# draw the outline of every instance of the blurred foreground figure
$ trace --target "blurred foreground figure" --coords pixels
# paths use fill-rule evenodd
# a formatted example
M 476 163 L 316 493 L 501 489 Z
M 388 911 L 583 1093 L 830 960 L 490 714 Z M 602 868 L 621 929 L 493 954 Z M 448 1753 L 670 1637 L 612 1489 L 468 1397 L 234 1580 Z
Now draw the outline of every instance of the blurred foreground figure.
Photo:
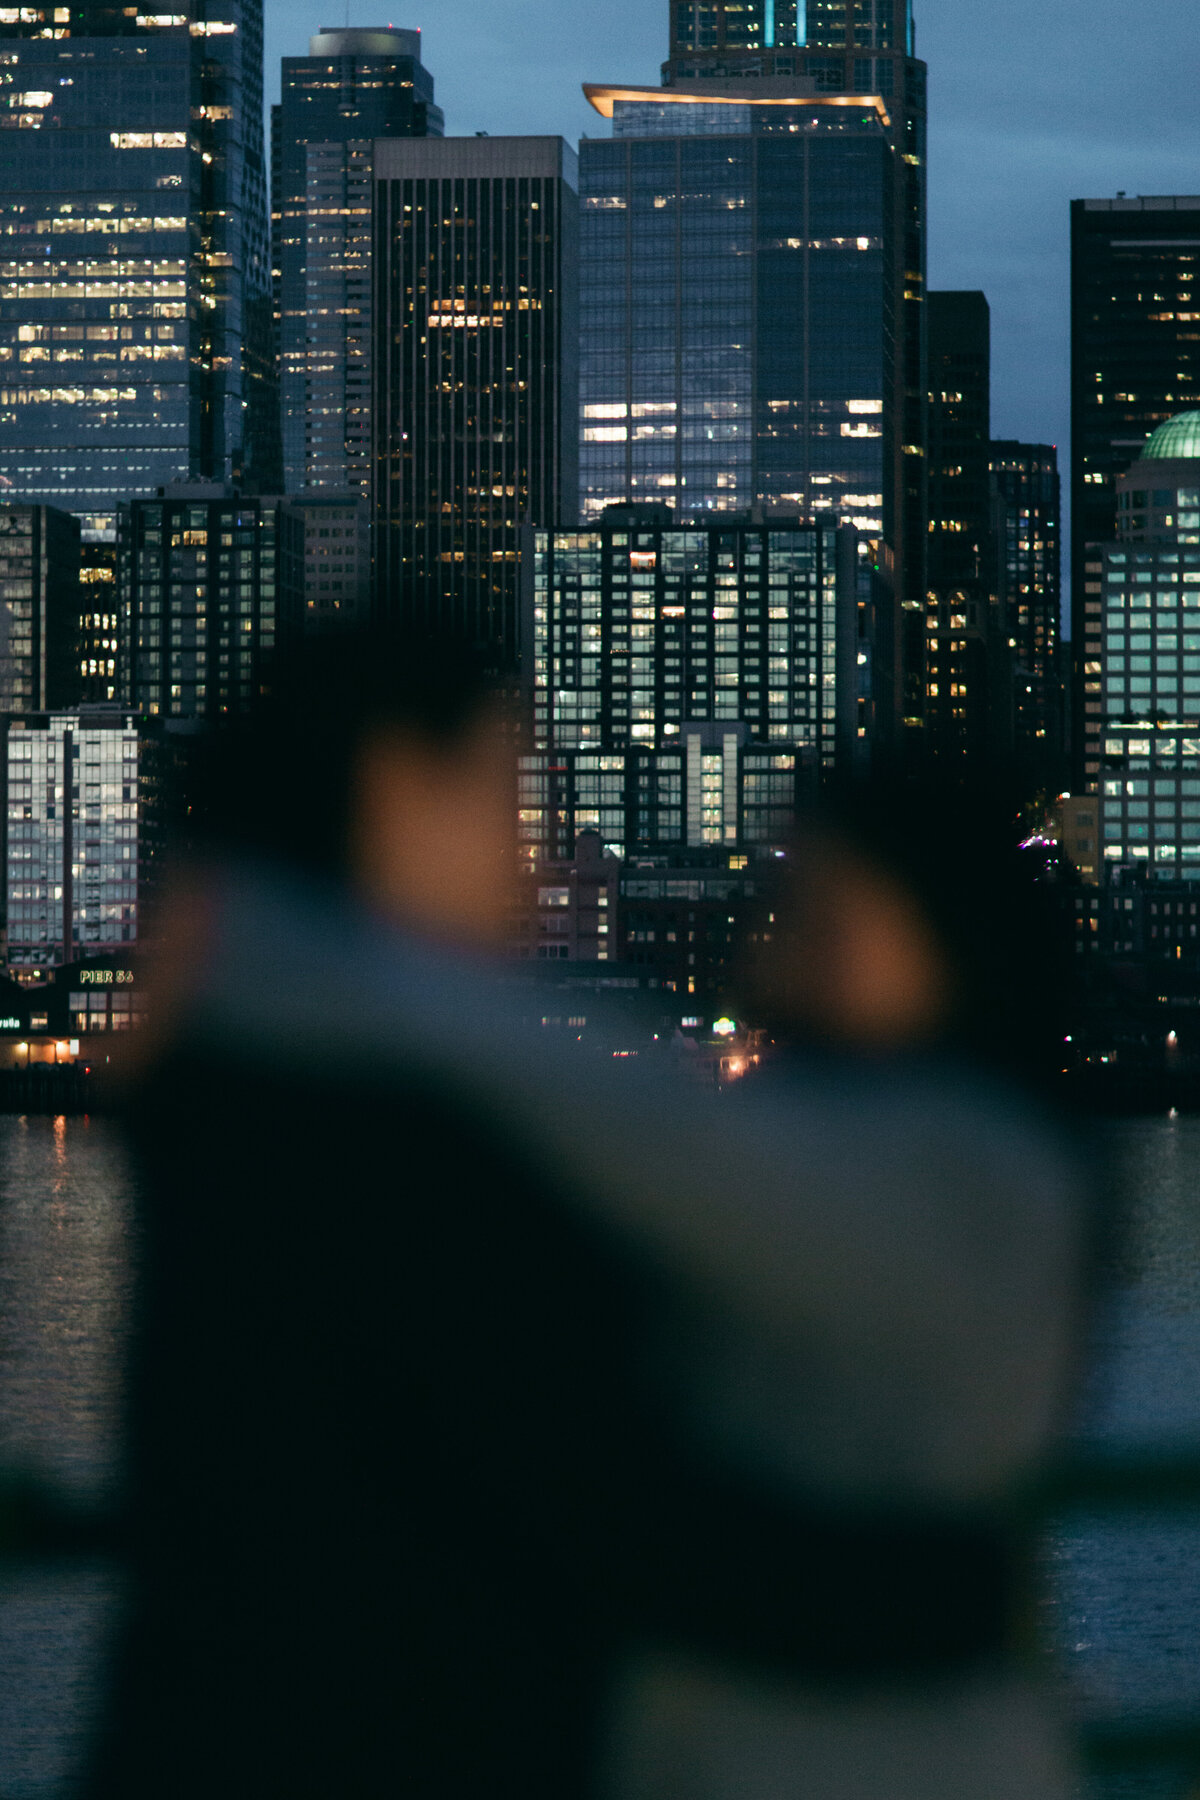
M 1071 1179 L 1059 1145 L 1000 1088 L 898 1052 L 940 1015 L 938 950 L 919 925 L 887 915 L 876 957 L 882 1013 L 865 990 L 849 1038 L 872 1052 L 789 1067 L 731 1103 L 635 1063 L 570 1060 L 530 1029 L 487 956 L 510 901 L 511 753 L 482 681 L 444 648 L 333 645 L 253 742 L 232 738 L 209 803 L 210 860 L 181 883 L 167 926 L 156 1051 L 131 1100 L 130 1125 L 145 1177 L 142 1314 L 132 1394 L 133 1598 L 90 1792 L 94 1800 L 377 1796 L 448 1800 L 1058 1800 L 1070 1791 L 1055 1728 L 1013 1657 L 1024 1599 L 1006 1507 L 1049 1441 L 1069 1384 L 1080 1231 Z

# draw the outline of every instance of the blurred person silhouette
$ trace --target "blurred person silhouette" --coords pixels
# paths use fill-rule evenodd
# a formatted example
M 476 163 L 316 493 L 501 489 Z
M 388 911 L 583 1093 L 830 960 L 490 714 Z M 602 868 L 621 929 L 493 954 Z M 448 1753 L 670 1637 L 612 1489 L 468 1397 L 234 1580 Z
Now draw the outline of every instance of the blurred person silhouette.
M 814 1059 L 728 1104 L 655 1068 L 569 1057 L 529 1025 L 494 963 L 512 895 L 514 741 L 478 658 L 461 643 L 371 636 L 321 646 L 252 726 L 216 744 L 195 806 L 199 846 L 164 905 L 158 1009 L 126 1107 L 142 1180 L 140 1305 L 130 1387 L 130 1597 L 87 1792 L 96 1800 L 393 1795 L 445 1800 L 511 1792 L 539 1800 L 1058 1800 L 1070 1787 L 1055 1719 L 1014 1656 L 1025 1598 L 1008 1507 L 1045 1452 L 1071 1379 L 1081 1230 L 1074 1171 L 1057 1138 L 1001 1086 L 905 1048 L 933 1037 L 954 998 L 954 972 L 921 912 L 845 881 L 831 910 L 854 923 L 824 955 L 845 965 L 829 1009 L 870 1056 Z M 850 1011 L 850 966 L 868 955 L 875 973 Z

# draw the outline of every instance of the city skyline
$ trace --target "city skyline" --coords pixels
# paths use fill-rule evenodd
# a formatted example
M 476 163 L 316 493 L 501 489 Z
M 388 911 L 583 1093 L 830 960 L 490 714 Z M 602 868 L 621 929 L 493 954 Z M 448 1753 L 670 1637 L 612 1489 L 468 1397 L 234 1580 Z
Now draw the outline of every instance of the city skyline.
M 983 289 L 993 310 L 993 431 L 997 437 L 1055 443 L 1064 470 L 1069 460 L 1068 327 L 1068 201 L 1086 196 L 1189 193 L 1200 186 L 1194 151 L 1193 65 L 1176 50 L 1195 38 L 1194 9 L 1186 0 L 1150 0 L 1134 20 L 1120 0 L 1047 10 L 1031 0 L 1013 0 L 988 19 L 949 0 L 922 0 L 916 11 L 916 53 L 930 66 L 929 283 L 932 288 Z M 516 0 L 499 15 L 476 0 L 464 0 L 452 22 L 414 10 L 393 20 L 398 27 L 423 27 L 423 59 L 436 76 L 448 134 L 545 132 L 577 138 L 604 134 L 580 88 L 598 75 L 658 86 L 669 47 L 667 7 L 614 0 L 599 30 L 594 14 L 550 11 L 544 0 Z M 333 21 L 315 0 L 288 10 L 267 8 L 266 49 L 271 99 L 282 56 L 301 54 L 308 34 Z M 352 27 L 379 22 L 360 0 L 349 10 Z

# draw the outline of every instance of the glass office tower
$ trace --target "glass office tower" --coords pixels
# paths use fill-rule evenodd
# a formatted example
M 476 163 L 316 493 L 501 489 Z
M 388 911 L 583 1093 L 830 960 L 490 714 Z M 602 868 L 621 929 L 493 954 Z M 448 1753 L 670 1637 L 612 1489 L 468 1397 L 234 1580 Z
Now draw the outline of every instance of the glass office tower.
M 560 138 L 377 139 L 375 151 L 374 399 L 376 604 L 383 615 L 453 627 L 496 649 L 501 664 L 512 669 L 519 659 L 519 532 L 524 525 L 550 527 L 575 520 L 577 505 L 578 362 L 576 165 L 573 150 Z
M 850 108 L 826 101 L 758 102 L 748 89 L 698 100 L 673 90 L 631 99 L 592 94 L 614 119 L 614 141 L 588 140 L 582 146 L 581 484 L 585 518 L 616 500 L 661 500 L 682 514 L 743 510 L 762 503 L 825 512 L 877 538 L 896 524 L 894 412 L 898 349 L 890 330 L 891 186 L 895 153 L 889 114 L 877 98 Z
M 893 714 L 918 723 L 923 710 L 923 620 L 925 591 L 926 385 L 924 366 L 925 70 L 912 56 L 907 7 L 852 9 L 811 4 L 788 9 L 776 5 L 675 6 L 663 89 L 587 85 L 584 93 L 613 126 L 613 140 L 586 140 L 581 147 L 581 498 L 588 522 L 612 501 L 661 500 L 682 516 L 763 506 L 853 524 L 906 616 L 895 618 Z
M 262 136 L 261 0 L 190 0 L 180 11 L 149 14 L 96 4 L 0 9 L 0 441 L 7 497 L 47 500 L 80 516 L 85 541 L 112 539 L 118 500 L 185 476 L 271 482 L 276 406 L 271 356 L 266 204 Z
M 309 56 L 282 59 L 282 101 L 272 109 L 272 179 L 273 265 L 277 286 L 284 485 L 289 494 L 304 489 L 353 489 L 366 500 L 370 484 L 370 444 L 372 143 L 375 138 L 442 136 L 442 115 L 433 102 L 433 79 L 420 62 L 420 31 L 389 29 L 328 30 L 310 39 Z
M 1151 432 L 1183 409 L 1200 403 L 1200 196 L 1120 197 L 1074 200 L 1071 208 L 1072 640 L 1075 651 L 1075 717 L 1073 750 L 1077 787 L 1099 775 L 1103 719 L 1098 703 L 1086 693 L 1080 650 L 1084 637 L 1083 601 L 1092 546 L 1110 542 L 1115 536 L 1117 483 Z

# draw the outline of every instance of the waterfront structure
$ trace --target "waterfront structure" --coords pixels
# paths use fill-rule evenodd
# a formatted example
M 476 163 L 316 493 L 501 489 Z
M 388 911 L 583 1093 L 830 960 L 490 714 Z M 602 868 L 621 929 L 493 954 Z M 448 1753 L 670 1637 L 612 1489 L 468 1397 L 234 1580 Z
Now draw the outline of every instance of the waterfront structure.
M 985 295 L 976 291 L 942 291 L 929 294 L 929 539 L 927 603 L 926 736 L 931 762 L 945 773 L 972 771 L 1011 752 L 1012 664 L 999 574 L 989 461 L 990 423 L 990 310 Z
M 89 954 L 137 944 L 141 927 L 141 903 L 154 843 L 155 743 L 137 717 L 116 707 L 94 707 L 0 717 L 6 804 L 5 875 L 6 956 L 9 973 L 23 980 L 43 980 L 52 969 Z
M 389 28 L 326 30 L 310 39 L 308 56 L 283 58 L 281 99 L 271 113 L 272 257 L 278 314 L 284 491 L 353 489 L 366 501 L 370 490 L 371 265 L 374 138 L 442 136 L 442 114 L 433 102 L 434 80 L 421 63 L 420 31 Z
M 902 2 L 855 34 L 844 8 L 755 6 L 741 8 L 673 7 L 672 52 L 661 89 L 591 84 L 584 93 L 613 127 L 612 141 L 589 139 L 581 147 L 581 494 L 589 522 L 611 501 L 666 501 L 681 515 L 780 505 L 853 523 L 893 581 L 909 617 L 895 619 L 896 715 L 920 721 L 926 520 L 925 225 L 925 68 L 911 54 L 911 13 Z M 822 54 L 800 56 L 796 32 Z
M 521 526 L 552 528 L 577 516 L 577 181 L 574 152 L 558 137 L 481 137 L 461 139 L 388 139 L 375 144 L 374 371 L 373 401 L 376 604 L 381 616 L 456 628 L 493 647 L 502 666 L 514 667 L 519 654 L 518 547 Z
M 286 500 L 286 509 L 299 526 L 298 547 L 301 557 L 302 607 L 305 632 L 315 632 L 366 623 L 370 607 L 370 506 L 355 489 L 322 491 L 310 488 Z
M 1200 196 L 1121 196 L 1111 199 L 1078 199 L 1071 207 L 1072 637 L 1075 648 L 1073 749 L 1076 785 L 1100 775 L 1103 714 L 1097 699 L 1086 696 L 1080 649 L 1084 639 L 1085 562 L 1096 560 L 1094 547 L 1113 541 L 1117 520 L 1117 482 L 1152 431 L 1188 406 L 1200 404 Z
M 303 522 L 284 501 L 238 495 L 234 489 L 211 484 L 180 484 L 149 499 L 137 499 L 119 509 L 118 582 L 124 637 L 130 648 L 124 691 L 140 712 L 166 720 L 216 722 L 245 712 L 269 687 L 303 626 Z
M 1158 880 L 1200 879 L 1200 411 L 1191 411 L 1163 424 L 1147 439 L 1140 458 L 1116 481 L 1117 535 L 1109 544 L 1089 546 L 1083 607 L 1084 692 L 1090 705 L 1100 706 L 1099 775 L 1087 785 L 1099 795 L 1100 836 L 1106 875 L 1127 872 Z
M 84 0 L 68 8 L 36 4 L 0 10 L 4 82 L 0 126 L 0 447 L 8 498 L 50 502 L 79 516 L 85 541 L 112 541 L 119 500 L 183 477 L 277 481 L 271 453 L 277 415 L 271 354 L 266 202 L 262 147 L 262 0 L 227 0 L 213 17 L 205 9 L 149 14 Z
M 712 518 L 675 525 L 667 508 L 616 506 L 586 530 L 535 533 L 525 567 L 531 662 L 534 746 L 548 749 L 675 750 L 683 739 L 733 732 L 751 743 L 798 751 L 816 768 L 849 767 L 869 730 L 871 668 L 866 606 L 859 602 L 858 536 L 851 527 Z
M 78 520 L 54 507 L 10 503 L 0 505 L 0 714 L 69 706 L 79 698 L 78 645 L 80 618 L 80 530 Z
M 1015 660 L 1014 748 L 1019 767 L 1027 772 L 1033 787 L 1053 791 L 1065 777 L 1065 701 L 1061 641 L 1061 497 L 1056 446 L 994 439 L 989 454 L 992 489 L 998 503 L 997 530 L 1005 606 L 1005 624 Z

